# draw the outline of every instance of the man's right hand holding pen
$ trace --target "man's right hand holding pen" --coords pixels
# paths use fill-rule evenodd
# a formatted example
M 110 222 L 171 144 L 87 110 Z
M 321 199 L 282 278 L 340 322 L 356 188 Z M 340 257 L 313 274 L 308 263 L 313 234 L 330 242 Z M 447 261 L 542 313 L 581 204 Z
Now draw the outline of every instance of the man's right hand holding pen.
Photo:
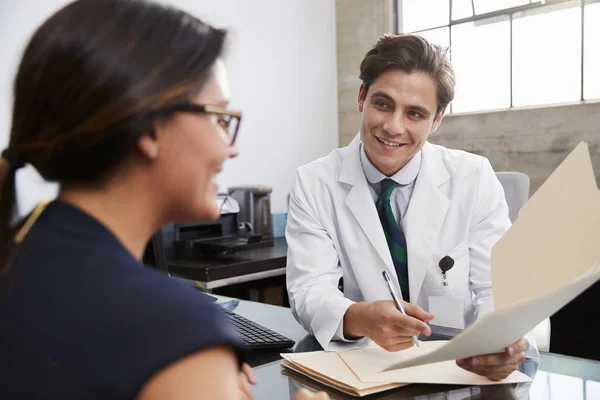
M 416 305 L 404 302 L 404 307 L 407 315 L 403 314 L 396 306 L 393 300 L 383 300 L 370 303 L 362 302 L 355 303 L 348 308 L 344 316 L 343 326 L 345 339 L 354 339 L 367 336 L 380 346 L 388 351 L 398 351 L 414 346 L 412 337 L 422 334 L 428 337 L 431 333 L 431 329 L 427 323 L 434 318 L 433 314 L 428 313 Z

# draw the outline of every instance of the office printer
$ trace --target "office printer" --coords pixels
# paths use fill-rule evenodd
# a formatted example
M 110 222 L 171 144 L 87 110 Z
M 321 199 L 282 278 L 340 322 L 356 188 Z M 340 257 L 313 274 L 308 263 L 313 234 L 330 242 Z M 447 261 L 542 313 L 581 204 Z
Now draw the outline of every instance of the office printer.
M 273 246 L 273 239 L 254 231 L 250 222 L 244 221 L 239 221 L 240 205 L 233 197 L 223 193 L 218 193 L 217 198 L 220 208 L 220 215 L 217 220 L 199 223 L 180 223 L 174 225 L 174 237 L 172 254 L 177 258 L 193 258 L 223 254 L 229 254 L 237 251 L 260 247 Z

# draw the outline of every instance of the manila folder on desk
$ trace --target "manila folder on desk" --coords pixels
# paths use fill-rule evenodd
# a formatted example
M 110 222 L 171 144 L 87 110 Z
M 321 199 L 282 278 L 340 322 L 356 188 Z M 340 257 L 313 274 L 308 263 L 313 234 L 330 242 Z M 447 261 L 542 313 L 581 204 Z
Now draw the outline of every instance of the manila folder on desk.
M 493 381 L 460 368 L 452 361 L 382 373 L 378 372 L 384 366 L 389 363 L 390 357 L 397 355 L 403 356 L 439 347 L 444 342 L 422 342 L 420 347 L 415 347 L 396 353 L 389 353 L 373 343 L 367 348 L 336 352 L 282 353 L 283 360 L 282 365 L 313 380 L 351 395 L 360 397 L 396 388 L 414 383 L 433 384 L 480 385 L 490 385 L 512 383 L 527 382 L 532 379 L 517 370 L 501 381 Z
M 361 382 L 355 374 L 347 366 L 337 352 L 333 352 L 317 351 L 318 352 L 300 353 L 282 353 L 281 356 L 285 359 L 281 362 L 283 366 L 303 375 L 322 384 L 336 389 L 347 394 L 360 397 L 407 385 L 402 383 L 379 382 L 365 383 Z
M 493 296 L 496 311 L 481 317 L 471 326 L 444 345 L 426 354 L 420 354 L 413 358 L 400 360 L 386 367 L 385 371 L 450 360 L 460 359 L 482 354 L 502 352 L 504 348 L 529 332 L 538 324 L 552 315 L 600 279 L 598 264 L 600 257 L 600 192 L 596 185 L 587 145 L 581 142 L 576 148 L 561 164 L 520 211 L 518 219 L 494 247 L 491 255 Z

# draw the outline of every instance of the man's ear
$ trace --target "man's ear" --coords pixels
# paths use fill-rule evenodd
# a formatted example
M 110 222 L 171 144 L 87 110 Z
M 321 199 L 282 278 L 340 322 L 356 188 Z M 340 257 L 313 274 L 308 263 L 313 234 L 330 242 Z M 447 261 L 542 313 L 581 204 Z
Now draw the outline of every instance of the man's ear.
M 159 150 L 158 141 L 154 133 L 149 133 L 144 135 L 139 138 L 137 143 L 140 153 L 145 157 L 150 160 L 155 160 L 158 156 Z
M 357 108 L 360 113 L 364 112 L 363 111 L 364 103 L 366 97 L 366 93 L 365 89 L 364 84 L 361 84 L 358 95 Z
M 441 123 L 445 114 L 446 108 L 443 108 L 438 114 L 434 120 L 433 124 L 431 128 L 430 133 L 431 133 L 435 132 Z

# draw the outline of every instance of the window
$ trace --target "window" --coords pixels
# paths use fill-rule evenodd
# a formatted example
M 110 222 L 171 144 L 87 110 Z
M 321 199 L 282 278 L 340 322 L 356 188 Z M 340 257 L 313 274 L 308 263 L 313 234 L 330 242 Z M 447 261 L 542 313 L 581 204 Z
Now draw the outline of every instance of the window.
M 402 18 L 402 23 L 400 29 L 405 32 L 419 31 L 439 26 L 447 25 L 449 12 L 449 6 L 450 0 L 403 0 L 398 3 L 398 11 Z
M 422 31 L 418 34 L 431 43 L 440 45 L 445 48 L 449 48 L 450 44 L 449 27 L 444 27 L 442 28 L 434 29 L 426 31 Z
M 452 39 L 453 43 L 451 56 L 456 75 L 457 85 L 452 108 L 452 112 L 466 112 L 484 109 L 510 108 L 510 23 L 509 18 L 503 17 L 492 20 L 485 20 L 452 26 Z M 477 53 L 477 57 L 472 56 Z
M 579 7 L 569 7 L 567 2 L 566 7 L 542 13 L 518 13 L 513 16 L 513 106 L 525 106 L 576 101 L 581 98 L 581 12 Z
M 596 99 L 600 97 L 600 0 L 396 0 L 398 4 L 398 32 L 419 34 L 429 41 L 451 49 L 448 53 L 456 73 L 457 88 L 450 112 L 464 112 L 559 103 Z
M 475 0 L 474 2 L 475 12 L 478 14 L 482 14 L 505 9 L 520 6 L 529 4 L 531 2 L 528 0 Z
M 600 21 L 600 2 L 593 4 L 588 3 L 585 7 L 584 30 L 584 76 L 583 80 L 584 84 L 584 100 L 600 98 L 600 24 L 597 22 Z

